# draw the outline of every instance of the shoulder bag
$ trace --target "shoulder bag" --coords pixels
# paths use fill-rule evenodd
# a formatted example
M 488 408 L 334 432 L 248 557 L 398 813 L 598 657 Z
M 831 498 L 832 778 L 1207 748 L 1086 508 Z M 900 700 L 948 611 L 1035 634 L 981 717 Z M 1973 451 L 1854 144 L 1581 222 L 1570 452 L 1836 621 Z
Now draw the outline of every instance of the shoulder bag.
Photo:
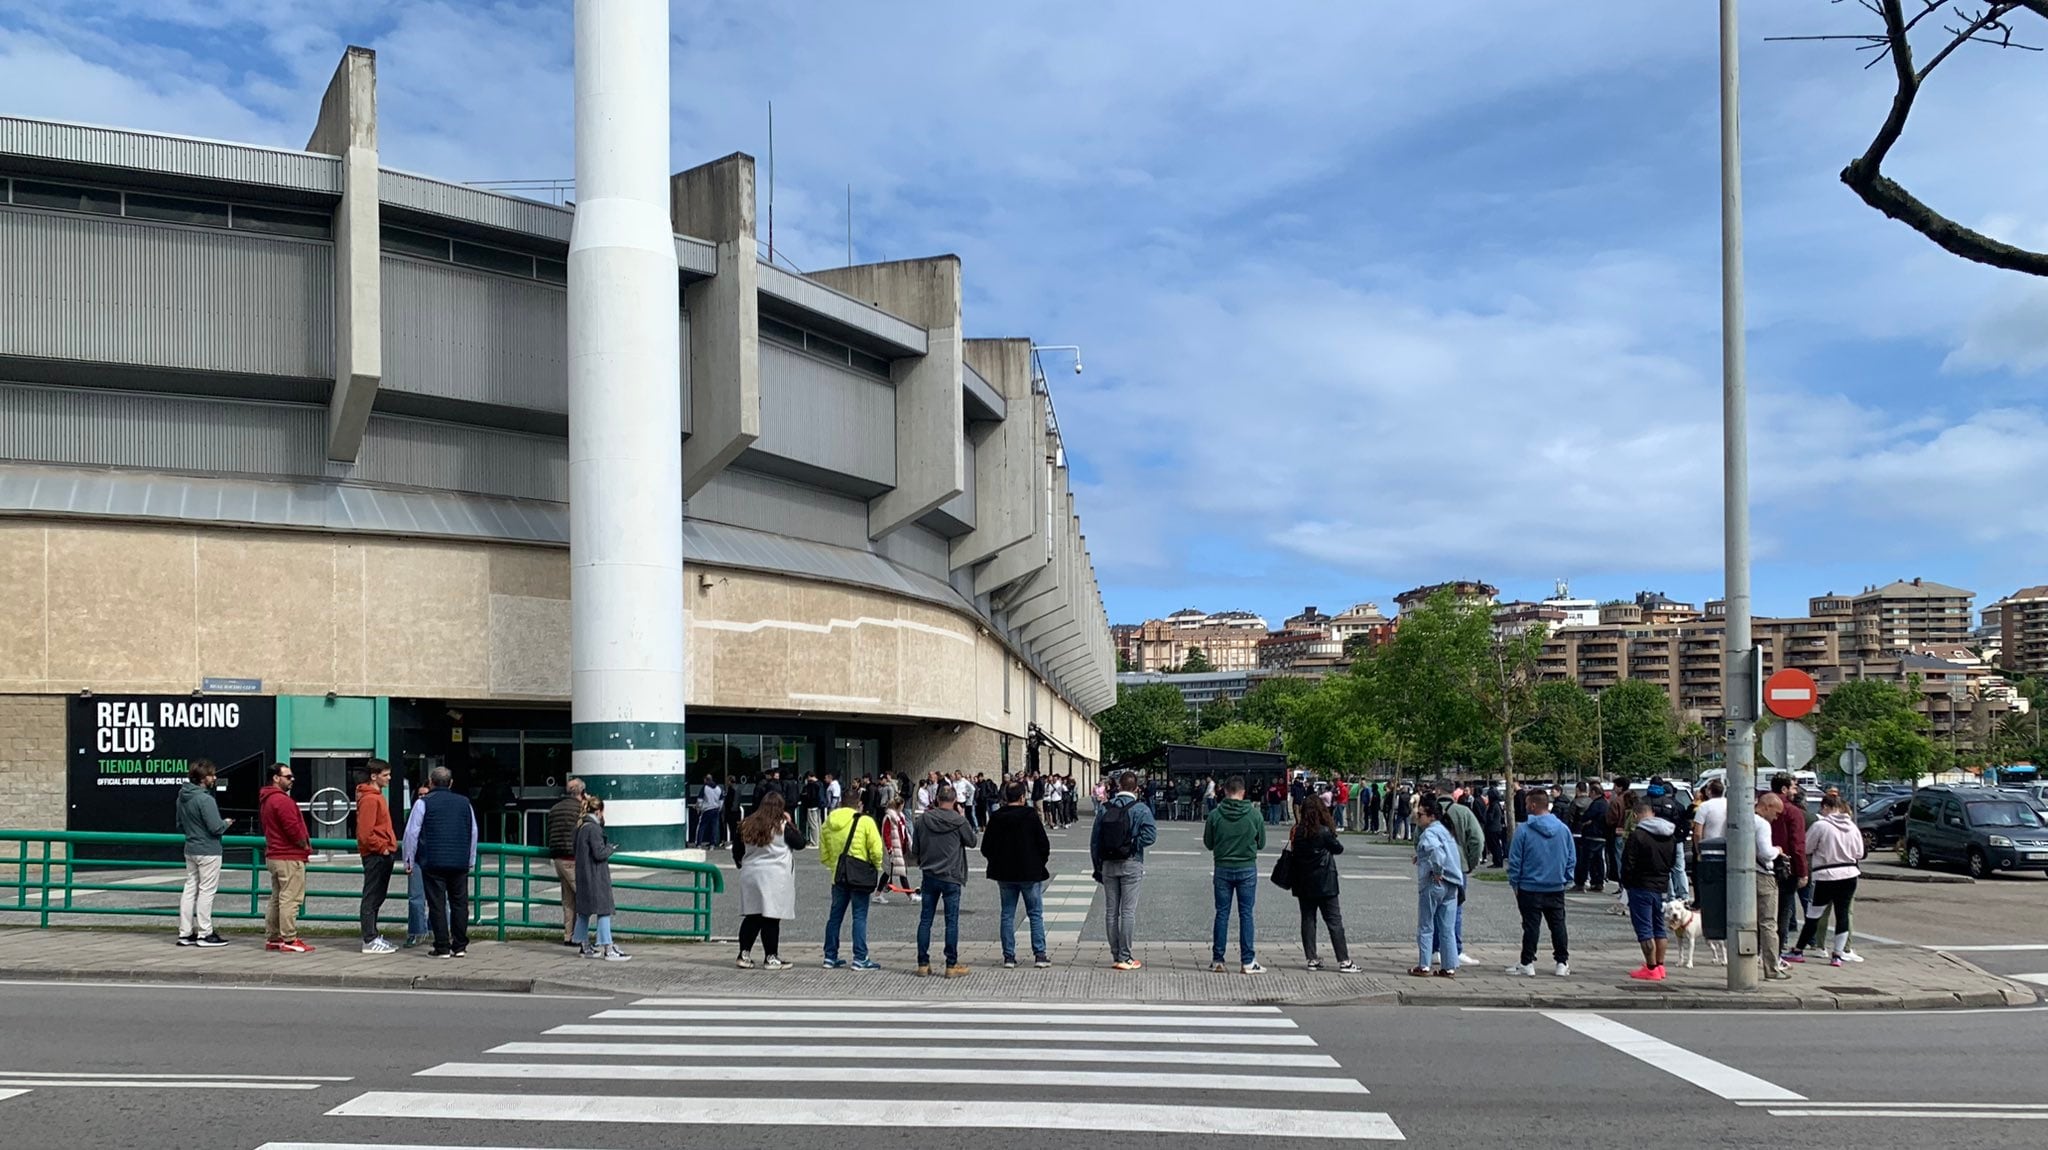
M 881 874 L 874 864 L 856 854 L 857 831 L 864 814 L 857 812 L 849 825 L 847 840 L 835 867 L 834 883 L 857 891 L 872 892 L 881 886 Z

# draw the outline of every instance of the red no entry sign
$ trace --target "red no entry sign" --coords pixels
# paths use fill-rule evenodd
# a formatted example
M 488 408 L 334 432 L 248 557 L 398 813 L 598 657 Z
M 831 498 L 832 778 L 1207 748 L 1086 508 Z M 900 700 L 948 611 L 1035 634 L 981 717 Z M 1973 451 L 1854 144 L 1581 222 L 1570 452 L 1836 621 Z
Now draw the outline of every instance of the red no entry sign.
M 1772 714 L 1785 719 L 1800 719 L 1812 712 L 1818 704 L 1818 690 L 1814 679 L 1805 671 L 1795 668 L 1787 668 L 1775 672 L 1766 681 L 1764 695 L 1765 706 Z

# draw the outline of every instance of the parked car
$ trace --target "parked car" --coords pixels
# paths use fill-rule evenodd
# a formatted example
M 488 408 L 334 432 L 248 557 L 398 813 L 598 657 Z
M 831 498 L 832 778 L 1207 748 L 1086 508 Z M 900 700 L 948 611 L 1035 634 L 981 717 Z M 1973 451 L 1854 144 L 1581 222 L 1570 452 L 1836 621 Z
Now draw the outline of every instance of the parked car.
M 2048 870 L 2048 827 L 2029 803 L 1994 789 L 1968 786 L 1932 786 L 1917 791 L 1908 805 L 1903 841 L 1906 866 L 1917 868 L 1933 865 L 1961 865 L 1972 877 L 1981 878 L 2000 870 Z
M 1867 802 L 1856 817 L 1868 851 L 1874 851 L 1895 848 L 1904 837 L 1907 810 L 1913 798 L 1910 794 L 1900 795 L 1880 795 Z

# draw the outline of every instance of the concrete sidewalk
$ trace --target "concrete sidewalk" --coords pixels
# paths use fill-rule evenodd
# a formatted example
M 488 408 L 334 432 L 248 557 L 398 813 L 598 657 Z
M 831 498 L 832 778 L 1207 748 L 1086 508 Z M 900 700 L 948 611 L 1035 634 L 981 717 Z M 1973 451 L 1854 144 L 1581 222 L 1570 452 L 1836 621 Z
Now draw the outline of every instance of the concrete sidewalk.
M 1512 978 L 1502 972 L 1515 956 L 1502 946 L 1473 946 L 1474 959 L 1456 980 L 1408 977 L 1413 947 L 1380 945 L 1352 948 L 1364 974 L 1308 973 L 1291 947 L 1261 954 L 1267 974 L 1237 974 L 1233 951 L 1228 974 L 1210 974 L 1207 944 L 1141 944 L 1142 972 L 1116 972 L 1099 943 L 1057 948 L 1055 968 L 1002 970 L 994 944 L 962 945 L 969 976 L 953 980 L 915 977 L 913 948 L 898 943 L 874 948 L 883 971 L 822 970 L 815 938 L 783 948 L 792 968 L 777 972 L 737 970 L 731 944 L 631 944 L 634 962 L 587 961 L 555 942 L 475 942 L 464 960 L 430 960 L 420 948 L 382 957 L 361 955 L 353 937 L 308 938 L 319 948 L 311 955 L 274 954 L 246 936 L 219 950 L 179 948 L 162 932 L 0 929 L 0 980 L 110 981 L 520 992 L 577 991 L 647 995 L 989 999 L 1025 996 L 1042 1001 L 1087 1002 L 1123 1001 L 1319 1005 L 1362 1003 L 1561 1009 L 1841 1009 L 1978 1007 L 2035 1004 L 2035 991 L 1947 954 L 1903 947 L 1873 948 L 1866 963 L 1837 968 L 1811 962 L 1752 994 L 1730 995 L 1722 967 L 1673 968 L 1665 983 L 1636 983 L 1625 976 L 1641 959 L 1634 946 L 1603 945 L 1573 954 L 1572 975 Z

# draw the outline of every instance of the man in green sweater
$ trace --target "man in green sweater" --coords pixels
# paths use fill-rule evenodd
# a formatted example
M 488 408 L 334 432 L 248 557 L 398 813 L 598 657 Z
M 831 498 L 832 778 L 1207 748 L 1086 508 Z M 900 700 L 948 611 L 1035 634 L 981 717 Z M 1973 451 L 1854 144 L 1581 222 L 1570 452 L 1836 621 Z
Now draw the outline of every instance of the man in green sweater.
M 1255 956 L 1254 913 L 1258 880 L 1257 855 L 1265 845 L 1265 823 L 1256 806 L 1245 799 L 1246 783 L 1242 776 L 1231 776 L 1224 785 L 1224 799 L 1207 815 L 1202 842 L 1214 855 L 1214 878 L 1215 916 L 1212 941 L 1212 972 L 1225 972 L 1224 960 L 1232 901 L 1236 902 L 1239 920 L 1239 952 L 1243 974 L 1264 973 Z
M 1484 843 L 1484 835 L 1476 814 L 1462 801 L 1452 801 L 1443 806 L 1443 822 L 1459 846 L 1467 875 L 1474 873 L 1481 859 Z M 1464 955 L 1462 945 L 1462 924 L 1467 884 L 1459 892 L 1454 931 L 1460 964 L 1473 961 Z

